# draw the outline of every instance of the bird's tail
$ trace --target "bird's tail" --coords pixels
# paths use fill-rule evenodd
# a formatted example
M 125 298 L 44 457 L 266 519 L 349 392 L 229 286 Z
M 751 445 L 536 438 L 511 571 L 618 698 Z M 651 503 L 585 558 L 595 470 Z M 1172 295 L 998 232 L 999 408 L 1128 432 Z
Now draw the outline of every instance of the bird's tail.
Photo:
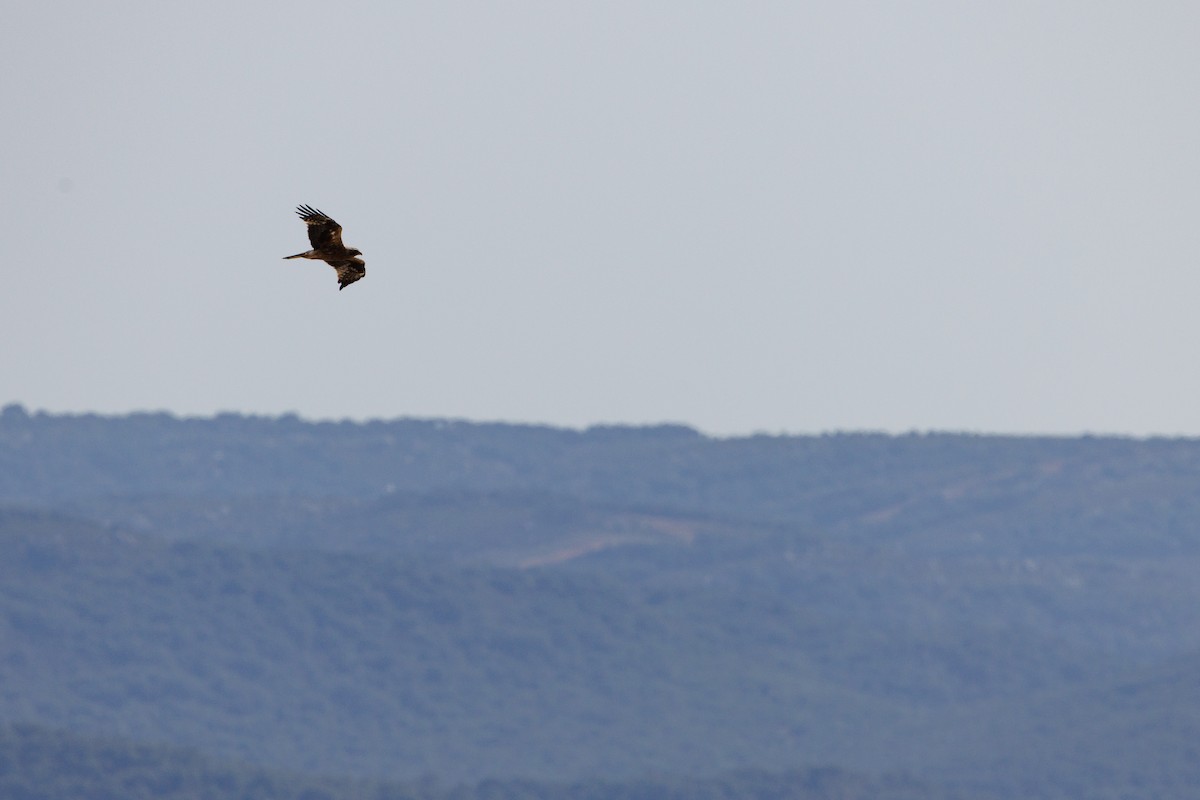
M 311 251 L 305 251 L 305 252 L 289 256 L 284 257 L 285 260 L 289 259 L 302 258 L 307 256 Z

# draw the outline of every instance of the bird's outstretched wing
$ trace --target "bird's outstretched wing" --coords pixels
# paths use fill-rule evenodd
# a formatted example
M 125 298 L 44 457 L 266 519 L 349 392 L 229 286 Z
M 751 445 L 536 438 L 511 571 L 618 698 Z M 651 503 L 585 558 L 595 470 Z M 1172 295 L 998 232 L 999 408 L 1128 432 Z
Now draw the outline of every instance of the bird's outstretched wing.
M 339 287 L 339 291 L 354 282 L 364 277 L 366 272 L 364 263 L 358 259 L 335 261 L 327 261 L 337 272 Z
M 342 227 L 335 221 L 322 212 L 307 205 L 299 205 L 297 209 L 297 213 L 307 225 L 310 242 L 314 250 L 339 250 L 343 249 L 341 238 Z

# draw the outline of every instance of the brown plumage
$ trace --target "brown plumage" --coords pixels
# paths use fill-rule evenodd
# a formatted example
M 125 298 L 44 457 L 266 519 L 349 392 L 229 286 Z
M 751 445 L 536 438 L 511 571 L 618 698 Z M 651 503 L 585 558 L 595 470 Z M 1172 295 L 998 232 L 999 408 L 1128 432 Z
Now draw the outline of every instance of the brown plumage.
M 337 273 L 340 290 L 365 276 L 365 262 L 356 256 L 363 255 L 358 249 L 345 247 L 341 240 L 342 227 L 335 221 L 320 211 L 306 205 L 297 206 L 297 213 L 307 225 L 312 250 L 283 258 L 285 259 L 302 258 L 322 260 L 334 268 Z

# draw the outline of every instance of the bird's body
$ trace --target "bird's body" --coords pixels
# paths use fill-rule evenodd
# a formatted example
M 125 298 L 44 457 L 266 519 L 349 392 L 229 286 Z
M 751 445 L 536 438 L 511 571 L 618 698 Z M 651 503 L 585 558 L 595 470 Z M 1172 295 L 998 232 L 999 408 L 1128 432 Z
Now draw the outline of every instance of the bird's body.
M 365 262 L 357 257 L 362 255 L 358 249 L 345 247 L 341 240 L 341 226 L 322 212 L 306 205 L 297 206 L 297 212 L 308 227 L 308 233 L 312 249 L 308 251 L 285 257 L 285 259 L 304 258 L 324 261 L 335 269 L 337 273 L 340 290 L 365 276 Z

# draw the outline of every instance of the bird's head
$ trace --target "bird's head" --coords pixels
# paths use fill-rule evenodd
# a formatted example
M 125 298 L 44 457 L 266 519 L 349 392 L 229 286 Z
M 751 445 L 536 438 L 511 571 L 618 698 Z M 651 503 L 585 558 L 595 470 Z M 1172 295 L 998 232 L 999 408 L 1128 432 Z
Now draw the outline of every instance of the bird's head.
M 356 248 L 348 248 L 347 253 L 353 256 L 361 256 L 362 252 Z

